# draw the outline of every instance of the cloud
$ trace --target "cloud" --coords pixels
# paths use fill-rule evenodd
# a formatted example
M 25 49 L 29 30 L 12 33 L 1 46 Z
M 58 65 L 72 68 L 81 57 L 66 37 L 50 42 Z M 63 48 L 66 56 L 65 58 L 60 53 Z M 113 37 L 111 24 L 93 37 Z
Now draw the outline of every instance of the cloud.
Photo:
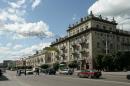
M 52 36 L 52 34 L 49 30 L 49 26 L 45 23 L 42 21 L 38 21 L 40 22 L 30 23 L 26 23 L 18 24 L 20 23 L 8 24 L 4 25 L 3 31 L 4 30 L 16 33 L 17 34 L 23 36 L 21 37 L 35 36 L 43 36 L 41 37 L 45 36 L 43 37 L 48 37 Z
M 12 43 L 8 43 L 7 42 L 6 47 L 11 47 L 12 45 Z
M 1 45 L 0 50 L 0 54 L 8 54 L 8 53 L 10 50 L 10 48 L 6 47 L 2 47 Z
M 41 0 L 33 0 L 32 7 L 33 10 L 35 8 L 40 4 Z
M 53 33 L 49 31 L 49 26 L 43 21 L 31 22 L 27 22 L 27 21 L 24 17 L 25 13 L 26 15 L 26 10 L 27 0 L 19 0 L 15 2 L 9 2 L 8 0 L 8 4 L 9 6 L 4 9 L 0 9 L 0 30 L 2 31 L 0 35 L 2 35 L 3 32 L 11 32 L 13 33 L 12 38 L 15 39 L 21 39 L 29 37 L 38 36 L 43 38 L 44 37 L 48 37 L 53 36 Z M 40 4 L 41 0 L 32 0 L 32 7 L 34 8 Z
M 104 16 L 111 17 L 113 17 L 113 15 L 119 24 L 125 21 L 128 21 L 126 22 L 124 24 L 123 23 L 124 29 L 129 30 L 130 30 L 129 26 L 130 28 L 130 25 L 127 23 L 130 23 L 130 15 L 129 17 L 130 13 L 130 6 L 129 2 L 130 4 L 130 0 L 99 0 L 97 1 L 89 8 L 88 13 L 90 13 L 90 11 L 94 11 L 92 12 L 96 15 L 100 15 L 100 14 Z
M 35 8 L 40 5 L 41 0 L 3 0 L 6 7 L 2 8 L 0 8 L 0 36 L 2 39 L 6 38 L 6 41 L 4 41 L 4 43 L 7 42 L 8 40 L 8 43 L 4 45 L 2 41 L 0 44 L 0 61 L 7 59 L 14 59 L 35 53 L 35 51 L 41 49 L 46 46 L 48 46 L 51 44 L 49 43 L 37 44 L 29 46 L 29 44 L 25 45 L 26 46 L 19 44 L 16 43 L 20 43 L 20 41 L 22 41 L 21 43 L 23 44 L 23 38 L 24 40 L 24 44 L 26 40 L 25 38 L 30 37 L 38 37 L 42 38 L 49 37 L 53 36 L 53 34 L 50 30 L 49 32 L 49 25 L 43 21 L 42 20 L 30 22 L 31 21 L 27 20 L 25 16 L 29 15 L 28 10 L 32 9 L 30 10 L 33 11 L 35 10 L 31 10 Z M 14 45 L 14 40 L 15 42 L 15 44 Z M 31 40 L 30 40 L 30 41 L 34 42 Z M 13 39 L 17 39 L 15 40 Z M 19 38 L 20 40 L 18 40 Z
M 75 14 L 74 13 L 72 20 L 75 21 L 77 19 L 77 15 Z
M 0 56 L 1 54 L 0 59 L 3 60 L 9 59 L 13 60 L 17 59 L 31 55 L 33 55 L 37 50 L 41 50 L 45 47 L 49 46 L 51 43 L 49 42 L 45 42 L 47 43 L 41 43 L 37 44 L 27 47 L 21 46 L 23 45 L 18 44 L 9 48 L 9 47 L 6 46 L 4 47 L 1 46 L 0 49 Z M 10 44 L 9 42 L 7 45 Z
M 16 50 L 23 48 L 23 46 L 18 44 L 19 45 L 16 45 L 12 48 Z

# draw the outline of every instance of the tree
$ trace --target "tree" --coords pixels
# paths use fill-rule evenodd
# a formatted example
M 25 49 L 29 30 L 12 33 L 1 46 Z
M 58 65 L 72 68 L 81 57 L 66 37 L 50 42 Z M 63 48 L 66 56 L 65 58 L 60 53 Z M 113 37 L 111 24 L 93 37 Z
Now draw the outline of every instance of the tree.
M 50 67 L 49 66 L 48 64 L 45 64 L 41 65 L 41 67 L 42 69 L 46 69 Z
M 71 67 L 73 69 L 78 67 L 78 65 L 77 61 L 74 61 L 72 62 L 68 65 L 70 69 Z
M 53 68 L 57 71 L 59 68 L 59 63 L 54 63 L 53 66 Z
M 57 48 L 53 47 L 45 47 L 44 50 L 49 51 L 57 51 L 55 52 L 59 53 L 59 50 Z
M 113 60 L 112 56 L 108 55 L 105 55 L 102 59 L 103 68 L 107 71 L 110 71 L 112 68 L 113 64 Z
M 115 56 L 113 60 L 113 61 L 115 68 L 121 71 L 124 69 L 128 69 L 130 66 L 130 52 L 118 52 Z
M 103 69 L 103 65 L 102 58 L 103 60 L 103 55 L 98 55 L 95 59 L 95 64 L 97 65 L 95 65 L 98 70 L 102 70 Z

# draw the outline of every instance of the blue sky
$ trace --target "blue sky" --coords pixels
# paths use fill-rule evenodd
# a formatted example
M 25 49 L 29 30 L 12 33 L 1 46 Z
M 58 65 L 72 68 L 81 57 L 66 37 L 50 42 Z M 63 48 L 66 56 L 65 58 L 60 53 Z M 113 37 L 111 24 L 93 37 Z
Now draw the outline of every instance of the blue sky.
M 39 50 L 43 48 L 41 47 L 49 46 L 50 42 L 52 42 L 57 37 L 66 35 L 66 31 L 69 24 L 73 24 L 76 21 L 80 19 L 80 18 L 88 15 L 88 8 L 96 1 L 94 0 L 0 0 L 0 62 L 7 59 L 18 59 L 22 57 L 25 57 L 32 54 L 37 50 Z M 40 33 L 40 37 L 38 36 Z M 42 39 L 39 38 L 42 37 Z

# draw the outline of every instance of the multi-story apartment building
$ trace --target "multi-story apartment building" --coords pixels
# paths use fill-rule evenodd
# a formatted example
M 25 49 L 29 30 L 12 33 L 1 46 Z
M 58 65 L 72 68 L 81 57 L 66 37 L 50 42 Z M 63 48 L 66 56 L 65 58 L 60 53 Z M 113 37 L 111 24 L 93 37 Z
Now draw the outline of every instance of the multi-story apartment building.
M 97 56 L 101 54 L 104 55 L 108 54 L 110 55 L 114 54 L 119 51 L 130 51 L 130 32 L 122 30 L 117 29 L 117 24 L 113 17 L 113 20 L 103 19 L 101 15 L 97 17 L 98 16 L 94 16 L 92 12 L 91 12 L 89 16 L 82 18 L 81 19 L 78 23 L 77 21 L 76 24 L 70 25 L 67 31 L 67 36 L 63 38 L 58 39 L 57 38 L 55 42 L 52 42 L 51 47 L 54 47 L 58 49 L 59 51 L 59 62 L 68 62 L 66 63 L 76 60 L 79 64 L 80 68 L 83 68 L 88 69 L 94 68 L 94 60 Z
M 57 53 L 53 50 L 49 50 L 51 51 L 47 50 L 49 51 L 42 49 L 44 50 L 38 51 L 33 55 L 31 57 L 30 55 L 27 59 L 26 57 L 26 66 L 38 67 L 44 64 L 52 65 L 53 64 L 56 62 L 57 62 L 57 58 L 56 57 Z

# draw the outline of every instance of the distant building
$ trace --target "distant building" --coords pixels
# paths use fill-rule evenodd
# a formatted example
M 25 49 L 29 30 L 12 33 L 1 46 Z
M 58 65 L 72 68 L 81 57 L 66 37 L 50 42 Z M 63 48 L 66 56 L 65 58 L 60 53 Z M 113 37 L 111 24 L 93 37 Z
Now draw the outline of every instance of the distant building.
M 8 66 L 12 61 L 13 60 L 5 60 L 3 61 L 3 65 L 6 69 Z
M 3 63 L 0 63 L 0 68 L 3 68 Z

